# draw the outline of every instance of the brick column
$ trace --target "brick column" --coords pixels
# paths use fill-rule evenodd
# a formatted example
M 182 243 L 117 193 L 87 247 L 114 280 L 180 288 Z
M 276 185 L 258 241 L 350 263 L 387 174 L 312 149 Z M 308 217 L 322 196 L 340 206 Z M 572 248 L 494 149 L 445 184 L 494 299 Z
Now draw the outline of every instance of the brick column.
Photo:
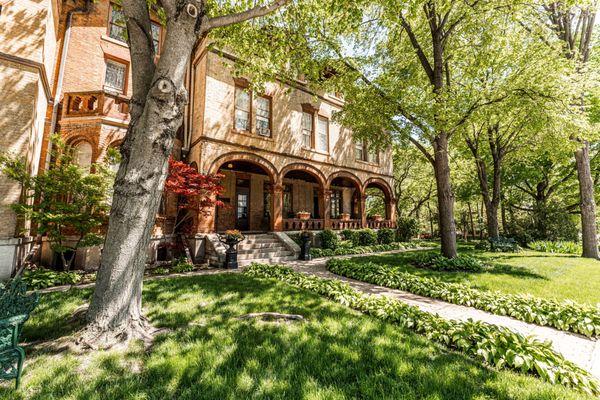
M 386 205 L 386 213 L 392 224 L 392 227 L 396 228 L 396 217 L 397 219 L 396 212 L 396 205 L 397 201 L 395 198 L 391 199 L 390 199 Z
M 272 198 L 271 221 L 271 227 L 273 231 L 283 231 L 283 193 L 284 189 L 282 185 L 278 184 L 272 185 Z
M 210 233 L 215 232 L 216 228 L 215 221 L 216 223 L 216 206 L 212 206 L 210 207 L 205 207 L 201 209 L 197 217 L 197 233 Z M 216 195 L 213 194 L 209 197 L 212 202 L 216 201 Z
M 362 228 L 367 228 L 368 224 L 367 223 L 366 206 L 366 202 L 367 196 L 363 193 L 359 198 L 359 207 L 361 220 L 361 224 Z
M 331 220 L 330 222 L 331 217 L 330 212 L 331 214 L 331 190 L 327 189 L 319 191 L 320 200 L 322 205 L 322 217 L 324 221 L 324 229 L 331 229 Z

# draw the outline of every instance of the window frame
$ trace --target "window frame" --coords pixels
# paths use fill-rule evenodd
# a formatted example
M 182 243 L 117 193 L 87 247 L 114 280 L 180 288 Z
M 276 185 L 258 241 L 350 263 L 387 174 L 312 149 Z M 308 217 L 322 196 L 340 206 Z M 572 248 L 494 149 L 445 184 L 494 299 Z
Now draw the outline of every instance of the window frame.
M 241 85 L 237 83 L 234 88 L 233 115 L 233 127 L 235 131 L 240 132 L 247 133 L 251 133 L 253 124 L 253 110 L 252 112 L 253 104 L 253 94 L 251 90 L 248 90 L 248 86 Z M 236 114 L 238 109 L 237 104 L 237 96 L 238 90 L 242 91 L 248 94 L 249 98 L 248 103 L 250 108 L 246 111 L 248 114 L 248 125 L 247 129 L 242 130 L 237 128 L 237 118 Z
M 305 110 L 302 111 L 301 128 L 301 132 L 302 148 L 313 149 L 315 148 L 315 134 L 316 126 L 315 119 L 315 113 Z M 308 135 L 305 135 L 304 118 L 305 114 L 309 116 L 311 121 L 309 135 L 309 143 L 308 146 L 305 142 L 305 137 Z
M 314 149 L 319 152 L 329 154 L 330 150 L 330 119 L 323 115 L 317 113 L 316 124 Z M 326 121 L 326 148 L 327 149 L 323 150 L 318 147 L 319 142 L 318 139 L 320 134 L 319 129 L 319 121 Z
M 117 92 L 121 94 L 126 95 L 128 86 L 129 64 L 127 61 L 112 57 L 105 56 L 105 68 L 102 87 L 103 87 L 103 90 L 107 90 Z M 108 68 L 109 63 L 115 64 L 119 64 L 124 66 L 123 86 L 120 90 L 111 86 L 107 85 L 106 81 Z
M 331 189 L 330 200 L 330 213 L 332 219 L 339 219 L 339 218 L 343 212 L 343 191 L 339 189 Z M 336 208 L 338 212 L 334 215 L 334 208 Z
M 110 2 L 109 5 L 108 17 L 107 30 L 106 32 L 107 36 L 122 43 L 127 44 L 127 40 L 126 38 L 114 37 L 111 35 L 111 26 L 113 25 L 121 27 L 124 31 L 126 35 L 127 34 L 127 30 L 126 21 L 123 26 L 113 23 L 113 11 L 119 11 L 123 13 L 122 9 L 120 9 L 116 8 L 116 4 L 114 2 Z
M 251 98 L 252 102 L 251 103 L 251 108 L 256 102 L 255 110 L 252 111 L 253 116 L 254 116 L 252 128 L 253 128 L 256 135 L 262 138 L 273 138 L 273 101 L 272 96 L 266 95 L 257 95 Z M 264 99 L 268 101 L 269 107 L 268 127 L 269 131 L 269 136 L 262 135 L 258 132 L 258 128 L 256 124 L 259 120 L 258 111 L 259 111 L 258 104 L 259 99 Z M 259 118 L 264 118 L 263 116 Z
M 152 26 L 157 26 L 158 28 L 158 38 L 156 39 L 157 43 L 156 42 L 157 46 L 155 50 L 155 55 L 159 55 L 161 50 L 162 37 L 163 33 L 163 26 L 159 22 L 152 20 L 151 21 L 151 35 L 152 33 Z M 152 37 L 153 46 L 154 44 L 154 37 Z

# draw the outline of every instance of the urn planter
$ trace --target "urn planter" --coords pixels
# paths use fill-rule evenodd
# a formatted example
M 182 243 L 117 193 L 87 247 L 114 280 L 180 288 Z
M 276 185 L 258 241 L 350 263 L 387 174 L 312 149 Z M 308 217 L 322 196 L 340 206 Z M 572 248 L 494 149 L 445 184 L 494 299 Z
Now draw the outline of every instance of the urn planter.
M 232 233 L 227 233 L 224 235 L 218 235 L 220 241 L 227 246 L 226 252 L 225 263 L 224 268 L 229 269 L 236 269 L 239 267 L 237 258 L 238 254 L 237 245 L 246 238 L 239 232 L 237 231 Z
M 310 253 L 311 245 L 311 236 L 309 232 L 305 231 L 300 235 L 301 241 L 301 250 L 299 258 L 300 260 L 309 261 L 313 258 L 312 257 Z

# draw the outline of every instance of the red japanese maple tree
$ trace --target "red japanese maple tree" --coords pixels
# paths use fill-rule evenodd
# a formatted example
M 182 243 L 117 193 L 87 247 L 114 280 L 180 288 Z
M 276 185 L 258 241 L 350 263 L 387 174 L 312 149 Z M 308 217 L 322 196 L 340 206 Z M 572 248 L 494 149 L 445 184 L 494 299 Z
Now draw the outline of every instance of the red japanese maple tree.
M 221 174 L 201 174 L 194 167 L 189 165 L 182 161 L 173 160 L 172 156 L 169 160 L 169 173 L 165 183 L 165 192 L 179 195 L 179 201 L 178 208 L 185 211 L 181 217 L 178 215 L 175 228 L 197 215 L 207 212 L 208 209 L 215 206 L 220 207 L 224 205 L 221 201 L 217 199 L 224 189 L 220 182 L 225 177 Z

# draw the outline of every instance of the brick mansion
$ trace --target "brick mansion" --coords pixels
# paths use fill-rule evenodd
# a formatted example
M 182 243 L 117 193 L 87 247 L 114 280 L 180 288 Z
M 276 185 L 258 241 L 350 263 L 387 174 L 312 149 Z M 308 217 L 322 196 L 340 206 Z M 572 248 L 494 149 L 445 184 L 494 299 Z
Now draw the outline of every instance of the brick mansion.
M 334 122 L 333 115 L 343 107 L 343 95 L 312 92 L 302 80 L 287 82 L 274 81 L 266 85 L 263 92 L 249 91 L 250 81 L 233 75 L 231 66 L 236 62 L 235 56 L 216 52 L 199 43 L 188 66 L 186 84 L 190 97 L 183 124 L 178 132 L 173 157 L 185 161 L 204 174 L 222 172 L 224 191 L 219 198 L 228 207 L 216 208 L 197 220 L 193 240 L 194 255 L 202 258 L 215 251 L 210 235 L 230 229 L 273 234 L 286 231 L 393 227 L 395 219 L 392 156 L 390 150 L 372 151 L 366 143 L 353 140 L 352 131 Z M 129 123 L 128 104 L 132 90 L 130 59 L 123 16 L 118 7 L 107 0 L 88 2 L 64 0 L 0 0 L 0 151 L 7 151 L 25 158 L 31 175 L 40 174 L 50 167 L 51 135 L 56 132 L 74 149 L 76 162 L 84 168 L 104 159 L 110 147 L 119 148 Z M 19 185 L 0 175 L 0 277 L 14 270 L 34 240 L 28 222 L 19 220 L 9 207 L 23 196 Z M 174 234 L 177 200 L 164 196 L 154 232 L 154 252 L 148 257 L 161 258 L 156 249 Z M 366 218 L 367 191 L 378 190 L 384 200 L 385 215 Z M 99 250 L 90 249 L 77 254 L 76 264 L 98 264 Z M 164 29 L 156 18 L 152 25 L 154 45 L 159 58 Z M 54 257 L 47 247 L 42 253 L 43 264 L 53 264 Z

